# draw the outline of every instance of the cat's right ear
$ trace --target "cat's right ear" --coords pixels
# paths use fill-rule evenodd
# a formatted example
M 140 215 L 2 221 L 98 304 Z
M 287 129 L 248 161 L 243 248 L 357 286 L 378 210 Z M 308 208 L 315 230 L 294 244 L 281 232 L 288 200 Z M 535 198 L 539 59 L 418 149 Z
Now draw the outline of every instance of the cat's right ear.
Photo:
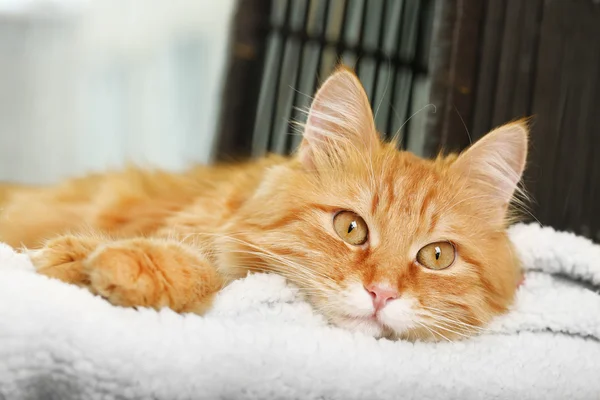
M 494 130 L 483 137 L 460 155 L 451 168 L 464 176 L 468 176 L 471 182 L 489 194 L 484 198 L 497 204 L 504 206 L 508 205 L 517 189 L 525 168 L 528 149 L 528 129 L 526 121 L 522 120 L 506 124 Z
M 304 131 L 303 137 L 298 156 L 304 166 L 311 169 L 317 168 L 320 161 L 329 160 L 333 157 L 340 159 L 345 151 L 371 152 L 380 142 L 374 123 L 374 119 L 368 98 L 357 76 L 349 70 L 342 67 L 326 80 L 317 92 L 310 109 Z

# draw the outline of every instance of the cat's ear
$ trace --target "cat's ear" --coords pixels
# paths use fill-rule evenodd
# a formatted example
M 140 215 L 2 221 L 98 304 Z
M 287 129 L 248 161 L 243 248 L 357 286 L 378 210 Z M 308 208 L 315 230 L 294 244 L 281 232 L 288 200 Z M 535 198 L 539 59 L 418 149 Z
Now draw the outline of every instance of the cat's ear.
M 525 168 L 528 148 L 528 127 L 524 121 L 518 121 L 501 126 L 490 132 L 461 154 L 450 168 L 469 178 L 476 185 L 486 190 L 498 204 L 506 205 L 510 202 L 516 190 Z
M 379 145 L 379 138 L 374 123 L 374 119 L 368 98 L 357 76 L 349 70 L 341 67 L 325 81 L 317 92 L 310 109 L 304 131 L 303 138 L 299 151 L 299 158 L 304 165 L 311 168 L 315 166 L 317 159 L 327 158 L 331 152 L 339 152 L 350 148 L 362 152 L 369 152 Z

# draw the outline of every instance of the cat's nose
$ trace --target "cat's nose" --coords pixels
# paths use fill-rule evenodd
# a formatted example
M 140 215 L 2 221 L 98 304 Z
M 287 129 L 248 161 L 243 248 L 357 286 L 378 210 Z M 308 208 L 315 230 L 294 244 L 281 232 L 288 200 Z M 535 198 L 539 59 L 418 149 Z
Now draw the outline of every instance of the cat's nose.
M 388 301 L 398 298 L 399 296 L 398 292 L 394 289 L 378 284 L 369 284 L 371 285 L 365 286 L 365 288 L 372 298 L 373 304 L 375 308 L 375 311 L 379 311 L 381 309 L 386 305 Z

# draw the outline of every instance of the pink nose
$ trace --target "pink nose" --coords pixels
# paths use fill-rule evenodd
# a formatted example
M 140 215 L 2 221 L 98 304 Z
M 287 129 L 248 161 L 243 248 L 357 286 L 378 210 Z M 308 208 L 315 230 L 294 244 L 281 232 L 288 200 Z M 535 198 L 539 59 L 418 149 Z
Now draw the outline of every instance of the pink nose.
M 371 296 L 376 311 L 378 311 L 386 305 L 389 300 L 397 299 L 399 295 L 397 291 L 393 289 L 376 284 L 372 284 L 364 287 Z

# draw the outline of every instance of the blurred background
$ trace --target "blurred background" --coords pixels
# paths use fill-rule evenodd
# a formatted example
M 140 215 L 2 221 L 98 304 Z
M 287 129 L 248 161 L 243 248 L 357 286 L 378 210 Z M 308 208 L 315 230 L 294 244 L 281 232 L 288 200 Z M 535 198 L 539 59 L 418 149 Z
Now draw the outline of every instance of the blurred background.
M 235 4 L 233 0 L 150 1 L 142 0 L 0 0 L 0 179 L 32 183 L 50 183 L 66 176 L 78 175 L 88 171 L 119 167 L 128 162 L 180 170 L 192 162 L 208 162 L 213 151 L 232 20 Z
M 370 97 L 379 130 L 385 135 L 401 134 L 403 148 L 428 157 L 442 150 L 460 150 L 499 124 L 521 117 L 532 116 L 532 152 L 525 182 L 534 199 L 531 212 L 541 223 L 582 234 L 600 242 L 600 158 L 594 154 L 600 143 L 600 40 L 600 0 L 175 0 L 0 0 L 0 181 L 49 184 L 65 177 L 122 166 L 128 162 L 179 171 L 192 164 L 260 156 L 267 152 L 290 153 L 300 140 L 291 121 L 302 119 L 316 87 L 340 61 L 356 69 Z

